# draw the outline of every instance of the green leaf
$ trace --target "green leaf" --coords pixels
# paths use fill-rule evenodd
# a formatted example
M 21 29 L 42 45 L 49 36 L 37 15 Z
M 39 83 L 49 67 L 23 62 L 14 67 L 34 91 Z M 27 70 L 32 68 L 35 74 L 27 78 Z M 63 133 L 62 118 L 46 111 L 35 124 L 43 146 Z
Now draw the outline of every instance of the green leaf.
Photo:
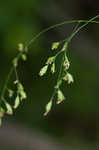
M 20 101 L 18 94 L 15 100 L 15 103 L 13 107 L 15 109 L 19 106 L 20 102 Z
M 7 111 L 6 113 L 9 115 L 12 115 L 13 114 L 13 110 L 10 104 L 6 102 L 5 103 Z
M 60 44 L 59 42 L 56 42 L 52 43 L 52 48 L 50 49 L 54 50 L 58 48 Z
M 46 65 L 42 68 L 41 69 L 39 73 L 40 76 L 42 76 L 47 72 L 48 66 L 49 65 Z
M 44 114 L 45 117 L 50 111 L 52 107 L 52 100 L 50 101 L 49 102 L 46 106 L 46 110 Z
M 61 90 L 58 90 L 57 95 L 57 104 L 60 104 L 65 98 Z

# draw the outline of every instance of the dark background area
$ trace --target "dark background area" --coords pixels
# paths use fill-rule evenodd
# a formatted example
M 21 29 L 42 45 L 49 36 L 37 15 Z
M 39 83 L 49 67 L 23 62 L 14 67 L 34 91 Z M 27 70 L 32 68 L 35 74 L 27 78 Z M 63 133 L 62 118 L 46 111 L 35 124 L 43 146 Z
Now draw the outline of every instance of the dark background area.
M 70 70 L 74 77 L 75 82 L 70 86 L 64 87 L 64 91 L 66 98 L 65 102 L 59 105 L 54 107 L 47 117 L 43 117 L 45 106 L 49 99 L 53 91 L 53 87 L 55 82 L 55 77 L 48 74 L 43 78 L 40 78 L 38 75 L 40 69 L 43 65 L 47 58 L 52 55 L 51 50 L 51 46 L 52 42 L 60 40 L 66 38 L 72 31 L 73 25 L 65 25 L 50 31 L 44 34 L 30 47 L 28 55 L 28 60 L 20 66 L 19 71 L 20 77 L 25 87 L 28 96 L 27 100 L 22 103 L 13 116 L 6 116 L 3 123 L 7 126 L 8 121 L 11 124 L 15 123 L 36 132 L 44 133 L 55 140 L 62 145 L 68 146 L 67 145 L 74 147 L 87 146 L 93 149 L 98 149 L 99 135 L 99 79 L 99 25 L 94 24 L 90 24 L 84 29 L 75 37 L 71 43 L 69 50 L 69 56 L 71 60 L 71 66 Z M 89 19 L 93 17 L 99 13 L 99 1 L 85 0 L 75 0 L 77 1 L 69 0 L 70 1 L 64 0 L 61 1 L 57 0 L 49 0 L 45 1 L 35 0 L 18 0 L 13 1 L 11 0 L 7 1 L 3 0 L 5 1 L 0 1 L 0 85 L 1 91 L 6 77 L 10 69 L 12 59 L 15 55 L 17 50 L 17 45 L 21 42 L 23 43 L 32 39 L 32 37 L 38 33 L 45 28 L 49 27 L 49 26 L 66 20 L 79 19 Z

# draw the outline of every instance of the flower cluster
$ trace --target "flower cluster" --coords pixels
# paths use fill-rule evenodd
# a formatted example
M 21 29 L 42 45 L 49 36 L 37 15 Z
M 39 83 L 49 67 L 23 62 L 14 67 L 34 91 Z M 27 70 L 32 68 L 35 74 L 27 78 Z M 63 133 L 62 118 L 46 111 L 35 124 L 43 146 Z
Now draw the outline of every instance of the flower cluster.
M 68 44 L 68 43 L 69 42 L 65 41 L 62 47 L 59 51 L 56 51 L 56 55 L 53 56 L 48 58 L 45 64 L 41 69 L 39 73 L 40 77 L 41 76 L 45 75 L 48 69 L 50 68 L 51 73 L 54 74 L 56 70 L 56 60 L 57 56 L 61 55 L 60 54 L 62 55 L 61 66 L 60 64 L 59 75 L 56 83 L 54 92 L 50 100 L 46 106 L 45 110 L 46 108 L 46 110 L 44 114 L 45 117 L 50 111 L 52 107 L 54 97 L 56 94 L 56 104 L 59 104 L 65 100 L 65 97 L 61 89 L 60 89 L 63 82 L 64 81 L 68 83 L 66 84 L 69 84 L 73 82 L 74 80 L 73 81 L 73 76 L 68 72 L 69 66 L 70 68 L 70 63 L 67 56 Z M 50 49 L 55 50 L 56 50 L 60 48 L 61 43 L 59 42 L 55 42 L 52 44 L 52 48 Z
M 19 104 L 20 106 L 20 101 L 21 101 L 27 98 L 27 96 L 23 86 L 19 79 L 18 73 L 17 70 L 18 64 L 20 59 L 24 61 L 26 60 L 27 56 L 26 57 L 26 52 L 24 51 L 24 47 L 22 43 L 21 42 L 18 46 L 18 51 L 19 51 L 18 55 L 14 58 L 12 62 L 12 66 L 11 70 L 8 75 L 8 77 L 4 85 L 4 86 L 1 97 L 0 106 L 0 124 L 1 126 L 3 115 L 4 117 L 4 114 L 12 115 L 13 114 L 13 110 L 17 108 L 18 108 Z M 11 78 L 14 73 L 16 78 L 13 82 L 14 89 L 9 88 L 9 84 L 8 83 L 10 79 L 11 81 Z M 10 100 L 14 99 L 14 101 L 13 102 Z

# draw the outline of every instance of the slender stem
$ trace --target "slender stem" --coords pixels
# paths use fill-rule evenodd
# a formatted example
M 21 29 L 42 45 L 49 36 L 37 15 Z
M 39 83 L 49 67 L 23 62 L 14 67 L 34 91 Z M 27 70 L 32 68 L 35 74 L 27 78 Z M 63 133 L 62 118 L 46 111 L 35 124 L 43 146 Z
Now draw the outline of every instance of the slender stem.
M 72 33 L 75 32 L 78 27 L 79 27 L 80 23 L 79 21 L 74 28 Z
M 3 99 L 7 86 L 9 80 L 11 75 L 12 75 L 13 71 L 13 66 L 10 70 L 10 71 L 5 82 L 2 92 L 1 97 L 1 101 Z
M 62 71 L 63 64 L 64 58 L 64 53 L 66 52 L 64 52 L 62 57 L 60 69 L 57 81 L 57 84 L 60 79 Z
M 74 28 L 72 33 L 74 33 L 74 30 L 75 32 L 78 27 L 80 23 L 78 22 L 76 26 Z M 63 40 L 59 41 L 61 44 L 65 42 L 66 42 L 67 38 L 66 38 Z M 72 35 L 72 34 L 71 33 L 71 35 Z M 70 37 L 70 36 L 69 35 L 69 37 Z
M 19 79 L 16 67 L 14 67 L 15 74 L 16 76 L 16 80 L 19 81 Z
M 0 98 L 1 96 L 0 104 L 3 99 L 4 102 L 4 97 L 7 87 L 8 83 L 13 72 L 15 68 L 16 67 L 12 66 L 5 81 L 1 94 Z M 22 53 L 20 53 L 16 56 L 19 61 L 20 58 Z M 16 75 L 18 79 L 18 75 L 16 73 Z
M 59 51 L 55 56 L 55 58 L 59 56 L 63 51 Z
M 93 20 L 96 20 L 94 19 L 99 18 L 99 15 L 98 15 L 94 17 L 84 24 L 77 29 L 68 39 L 68 44 L 72 39 L 80 30 L 86 26 L 91 22 L 93 22 Z
M 16 79 L 19 83 L 19 78 L 18 73 L 16 67 L 14 67 L 15 75 L 16 75 Z M 18 85 L 17 86 L 17 96 L 19 96 Z
M 99 15 L 96 16 L 89 20 L 77 20 L 65 21 L 61 23 L 54 25 L 51 26 L 47 28 L 40 32 L 35 36 L 28 42 L 26 42 L 26 47 L 28 47 L 37 39 L 43 34 L 48 31 L 58 27 L 62 26 L 66 24 L 79 23 L 86 23 L 86 25 L 90 23 L 94 23 L 99 24 L 99 21 L 94 21 L 94 19 L 99 18 Z

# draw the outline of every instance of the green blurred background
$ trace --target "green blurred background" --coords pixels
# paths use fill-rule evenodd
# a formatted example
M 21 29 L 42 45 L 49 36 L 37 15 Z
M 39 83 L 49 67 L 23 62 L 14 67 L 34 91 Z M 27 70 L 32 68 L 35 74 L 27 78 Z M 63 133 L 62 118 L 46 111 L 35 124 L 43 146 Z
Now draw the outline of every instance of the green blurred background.
M 4 124 L 10 123 L 11 124 L 15 123 L 36 132 L 44 133 L 54 139 L 62 145 L 72 145 L 72 147 L 76 146 L 78 147 L 86 144 L 93 149 L 98 148 L 99 134 L 99 98 L 98 94 L 99 88 L 99 80 L 98 82 L 99 73 L 99 25 L 91 24 L 78 34 L 72 42 L 69 50 L 69 55 L 71 62 L 71 66 L 70 70 L 74 77 L 75 82 L 70 86 L 64 86 L 64 91 L 66 98 L 65 102 L 59 105 L 54 107 L 47 117 L 42 117 L 45 110 L 45 106 L 49 99 L 53 91 L 53 87 L 55 83 L 55 76 L 48 75 L 41 79 L 38 75 L 40 69 L 43 65 L 48 57 L 52 55 L 51 48 L 51 43 L 66 38 L 72 31 L 73 25 L 65 25 L 59 28 L 50 31 L 41 36 L 36 42 L 32 44 L 29 50 L 27 62 L 23 63 L 19 69 L 20 78 L 24 84 L 28 97 L 26 101 L 22 103 L 13 116 L 7 116 L 4 121 Z M 64 0 L 60 1 L 52 0 L 43 1 L 37 0 L 14 0 L 16 1 L 8 0 L 10 1 L 1 0 L 0 3 L 0 86 L 1 90 L 11 65 L 11 61 L 13 57 L 16 53 L 18 43 L 23 42 L 29 41 L 35 35 L 45 28 L 49 27 L 49 26 L 54 24 L 59 23 L 65 20 L 78 19 L 88 19 L 98 14 L 99 5 L 99 1 L 94 1 L 96 2 L 85 0 L 75 0 L 77 1 L 69 0 L 70 1 Z

